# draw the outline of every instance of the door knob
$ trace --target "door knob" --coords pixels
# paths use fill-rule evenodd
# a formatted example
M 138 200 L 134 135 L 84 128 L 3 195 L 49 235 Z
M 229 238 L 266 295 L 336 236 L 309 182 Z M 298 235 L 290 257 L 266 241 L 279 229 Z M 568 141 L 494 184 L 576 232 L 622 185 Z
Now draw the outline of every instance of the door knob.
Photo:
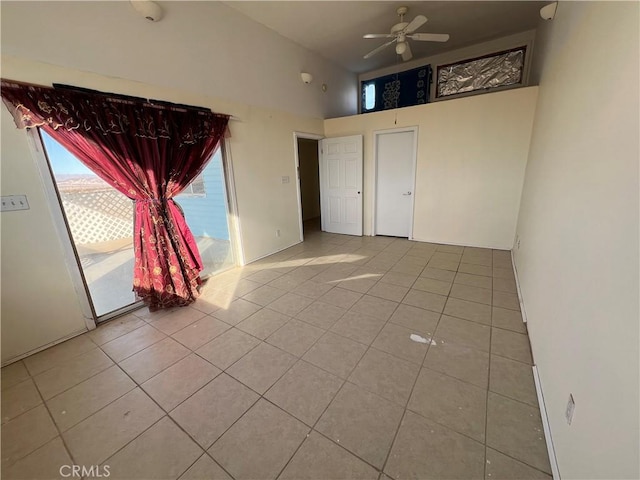
M 409 196 L 413 193 L 409 191 L 410 192 L 408 192 L 402 195 L 405 196 Z

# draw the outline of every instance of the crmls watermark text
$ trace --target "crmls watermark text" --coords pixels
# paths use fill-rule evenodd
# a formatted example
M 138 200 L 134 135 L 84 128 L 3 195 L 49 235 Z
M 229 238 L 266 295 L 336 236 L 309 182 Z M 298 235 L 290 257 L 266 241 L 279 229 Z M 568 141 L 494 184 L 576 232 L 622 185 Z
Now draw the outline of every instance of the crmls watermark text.
M 88 467 L 84 465 L 62 465 L 59 470 L 60 475 L 65 478 L 106 478 L 110 476 L 110 466 L 108 465 L 101 466 L 97 465 L 92 465 Z

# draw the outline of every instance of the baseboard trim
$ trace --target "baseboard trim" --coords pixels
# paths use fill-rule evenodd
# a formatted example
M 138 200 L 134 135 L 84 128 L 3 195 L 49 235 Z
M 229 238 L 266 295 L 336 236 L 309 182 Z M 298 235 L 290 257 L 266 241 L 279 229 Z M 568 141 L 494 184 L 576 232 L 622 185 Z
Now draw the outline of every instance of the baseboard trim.
M 527 317 L 526 312 L 524 307 L 523 294 L 522 296 L 521 286 L 519 281 L 515 259 L 513 250 L 510 251 L 511 255 L 512 267 L 514 272 L 515 282 L 516 280 L 517 293 L 521 310 L 522 317 L 524 323 L 527 323 Z
M 552 438 L 551 433 L 549 420 L 547 414 L 538 371 L 537 366 L 532 366 L 534 380 L 543 427 L 549 459 L 551 467 L 553 479 L 556 480 L 561 480 Z
M 89 330 L 85 328 L 85 329 L 78 330 L 65 336 L 41 346 L 33 349 L 25 353 L 17 355 L 6 360 L 0 366 L 4 367 L 11 364 L 35 354 L 54 346 L 81 335 L 88 332 Z
M 511 249 L 508 247 L 501 247 L 486 245 L 472 245 L 463 243 L 455 242 L 435 241 L 437 240 L 419 238 L 414 236 L 407 238 L 411 241 L 419 242 L 424 243 L 430 243 L 440 245 L 449 245 L 465 247 L 477 248 L 481 248 L 495 250 L 508 251 Z
M 250 264 L 263 259 L 272 255 L 276 254 L 285 250 L 301 243 L 303 243 L 303 241 L 296 241 L 296 242 L 272 252 L 261 256 L 251 260 L 247 262 L 243 265 L 242 266 L 250 265 Z
M 538 401 L 547 449 L 553 477 L 554 480 L 561 480 L 551 433 L 550 425 L 546 410 L 538 369 L 533 354 L 533 350 L 530 345 L 534 364 L 532 367 L 536 393 Z M 519 279 L 513 249 L 511 253 L 512 266 L 516 283 L 517 291 L 523 322 L 527 324 L 527 317 L 520 283 Z M 529 336 L 529 343 L 531 341 Z

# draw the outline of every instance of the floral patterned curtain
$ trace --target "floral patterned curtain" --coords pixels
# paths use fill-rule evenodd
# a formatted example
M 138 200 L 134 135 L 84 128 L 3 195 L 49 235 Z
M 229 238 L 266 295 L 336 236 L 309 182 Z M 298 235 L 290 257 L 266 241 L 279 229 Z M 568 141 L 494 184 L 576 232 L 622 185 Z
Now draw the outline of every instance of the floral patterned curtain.
M 39 127 L 64 146 L 97 175 L 123 194 L 135 201 L 134 251 L 135 255 L 133 291 L 152 308 L 160 308 L 186 305 L 197 299 L 202 263 L 196 242 L 181 213 L 172 198 L 183 190 L 200 173 L 227 131 L 229 116 L 216 114 L 211 111 L 78 89 L 41 87 L 2 79 L 1 94 L 19 128 Z

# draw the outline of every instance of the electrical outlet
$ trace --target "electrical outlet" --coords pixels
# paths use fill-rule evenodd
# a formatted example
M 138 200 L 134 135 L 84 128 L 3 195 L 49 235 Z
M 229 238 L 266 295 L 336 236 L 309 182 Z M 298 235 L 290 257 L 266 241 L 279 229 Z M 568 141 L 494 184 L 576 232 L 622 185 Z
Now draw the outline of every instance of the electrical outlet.
M 281 231 L 282 230 L 278 229 L 276 231 L 276 237 L 280 237 L 281 235 Z
M 1 212 L 9 211 L 26 210 L 30 209 L 27 199 L 26 195 L 14 195 L 10 196 L 1 196 Z
M 575 409 L 575 402 L 571 393 L 569 396 L 568 402 L 566 407 L 565 416 L 568 424 L 571 425 Z

